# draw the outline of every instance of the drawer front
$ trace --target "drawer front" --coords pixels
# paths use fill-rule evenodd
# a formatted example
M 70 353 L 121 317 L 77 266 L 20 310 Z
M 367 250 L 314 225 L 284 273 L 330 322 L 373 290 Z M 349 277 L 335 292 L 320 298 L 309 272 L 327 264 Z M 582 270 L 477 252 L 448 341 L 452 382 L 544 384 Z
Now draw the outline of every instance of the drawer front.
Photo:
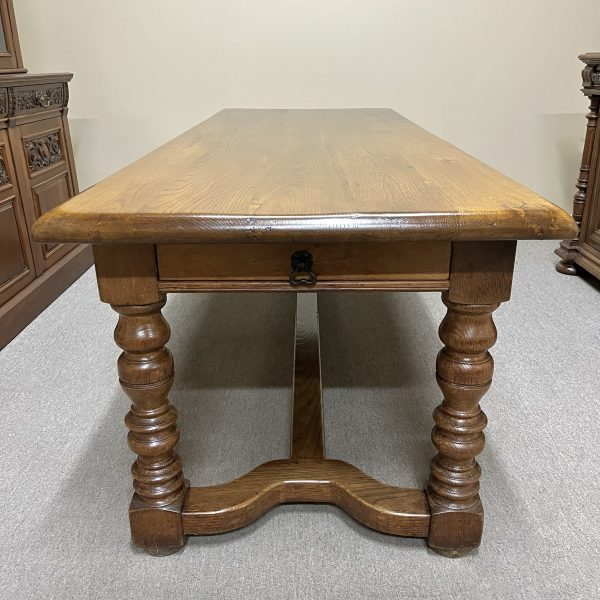
M 67 105 L 68 99 L 67 84 L 62 82 L 46 84 L 31 86 L 24 86 L 11 88 L 12 100 L 13 104 L 11 114 L 15 116 L 26 115 L 34 113 L 41 113 L 61 109 Z
M 52 117 L 20 125 L 11 132 L 17 165 L 21 172 L 21 179 L 29 184 L 23 186 L 22 195 L 30 227 L 41 215 L 64 202 L 75 195 L 74 183 L 71 175 L 68 152 L 69 146 L 61 117 Z M 75 247 L 73 244 L 37 244 L 33 243 L 34 258 L 38 275 L 59 260 Z
M 288 283 L 291 270 L 291 255 L 302 250 L 310 252 L 313 258 L 313 270 L 319 282 L 379 281 L 383 282 L 404 281 L 444 281 L 448 278 L 451 246 L 450 242 L 394 242 L 380 243 L 362 242 L 338 244 L 312 244 L 300 245 L 292 243 L 254 244 L 177 244 L 157 246 L 159 278 L 163 281 L 203 281 L 207 282 L 248 281 Z

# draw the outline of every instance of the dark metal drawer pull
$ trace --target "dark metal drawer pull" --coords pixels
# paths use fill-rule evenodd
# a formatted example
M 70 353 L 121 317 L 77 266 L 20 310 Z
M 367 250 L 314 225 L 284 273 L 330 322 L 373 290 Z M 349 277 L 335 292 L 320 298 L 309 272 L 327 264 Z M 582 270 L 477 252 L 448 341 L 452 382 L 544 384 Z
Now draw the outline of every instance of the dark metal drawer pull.
M 317 281 L 317 275 L 312 271 L 313 263 L 313 258 L 310 252 L 305 250 L 301 251 L 298 251 L 291 255 L 291 265 L 292 271 L 289 280 L 290 284 L 294 286 L 301 285 L 314 285 Z M 308 277 L 301 277 L 300 274 L 308 274 Z

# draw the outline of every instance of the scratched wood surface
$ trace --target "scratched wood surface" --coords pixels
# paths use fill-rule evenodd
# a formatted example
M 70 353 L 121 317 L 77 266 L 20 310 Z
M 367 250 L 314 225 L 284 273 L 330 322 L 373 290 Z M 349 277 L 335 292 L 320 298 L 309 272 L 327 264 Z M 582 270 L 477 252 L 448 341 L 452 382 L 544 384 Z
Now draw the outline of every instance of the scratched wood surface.
M 565 211 L 389 109 L 269 110 L 227 108 L 40 218 L 34 229 L 35 239 L 46 242 L 178 242 L 267 241 L 420 240 L 428 239 L 465 240 L 552 238 L 567 239 L 577 234 L 574 222 Z

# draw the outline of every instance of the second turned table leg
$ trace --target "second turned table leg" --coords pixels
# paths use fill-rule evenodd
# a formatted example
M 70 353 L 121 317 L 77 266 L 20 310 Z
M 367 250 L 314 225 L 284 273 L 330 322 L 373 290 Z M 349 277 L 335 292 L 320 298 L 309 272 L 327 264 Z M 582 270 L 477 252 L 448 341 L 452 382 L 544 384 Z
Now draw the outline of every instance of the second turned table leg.
M 479 404 L 480 400 L 490 387 L 493 369 L 493 360 L 488 350 L 496 342 L 496 329 L 492 319 L 492 311 L 499 305 L 463 305 L 450 302 L 445 292 L 443 298 L 448 310 L 439 330 L 440 337 L 446 346 L 438 353 L 436 372 L 438 383 L 445 399 L 434 411 L 435 426 L 432 432 L 432 440 L 438 451 L 431 464 L 431 472 L 427 490 L 429 506 L 432 516 L 428 543 L 431 548 L 444 555 L 461 556 L 479 546 L 483 528 L 483 510 L 479 494 L 480 468 L 474 457 L 484 449 L 485 441 L 483 431 L 488 421 Z
M 121 386 L 133 402 L 125 421 L 129 430 L 128 443 L 131 450 L 139 456 L 132 467 L 134 493 L 129 512 L 132 541 L 150 554 L 161 555 L 172 553 L 185 544 L 181 514 L 187 483 L 183 478 L 181 460 L 174 450 L 179 438 L 176 409 L 170 404 L 168 397 L 173 381 L 174 372 L 172 355 L 165 345 L 170 336 L 169 326 L 160 312 L 165 303 L 165 299 L 149 305 L 133 306 L 113 306 L 120 316 L 115 332 L 115 341 L 124 351 L 118 359 L 118 369 Z
M 186 540 L 182 522 L 182 508 L 188 485 L 182 474 L 181 458 L 174 451 L 179 438 L 177 412 L 168 399 L 174 376 L 173 356 L 165 346 L 170 337 L 170 329 L 161 312 L 166 300 L 158 285 L 155 248 L 151 245 L 119 245 L 93 246 L 100 299 L 111 306 L 120 315 L 114 336 L 117 344 L 123 351 L 118 360 L 118 372 L 121 385 L 131 401 L 131 408 L 126 418 L 129 446 L 138 456 L 132 468 L 134 493 L 129 510 L 129 516 L 132 542 L 150 554 L 161 555 L 173 553 L 183 546 Z
M 497 334 L 492 314 L 501 302 L 509 300 L 516 245 L 514 241 L 493 242 L 457 242 L 453 244 L 449 288 L 442 296 L 447 312 L 439 328 L 439 334 L 444 346 L 437 356 L 436 377 L 443 394 L 443 401 L 434 411 L 435 426 L 432 432 L 432 440 L 438 452 L 431 462 L 429 482 L 426 490 L 431 519 L 427 542 L 430 548 L 443 555 L 453 557 L 463 556 L 480 545 L 483 528 L 483 509 L 479 493 L 480 466 L 474 458 L 484 449 L 485 441 L 483 430 L 488 422 L 478 403 L 491 386 L 494 363 L 489 351 L 496 341 Z

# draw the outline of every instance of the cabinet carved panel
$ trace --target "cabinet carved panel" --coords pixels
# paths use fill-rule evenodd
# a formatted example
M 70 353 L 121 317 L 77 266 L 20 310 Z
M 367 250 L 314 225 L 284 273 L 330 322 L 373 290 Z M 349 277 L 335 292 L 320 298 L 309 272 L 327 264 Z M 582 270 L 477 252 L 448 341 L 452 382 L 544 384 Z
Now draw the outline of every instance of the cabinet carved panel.
M 63 154 L 61 140 L 59 131 L 55 131 L 39 137 L 27 140 L 24 143 L 25 156 L 27 157 L 29 172 L 34 173 L 63 160 Z

